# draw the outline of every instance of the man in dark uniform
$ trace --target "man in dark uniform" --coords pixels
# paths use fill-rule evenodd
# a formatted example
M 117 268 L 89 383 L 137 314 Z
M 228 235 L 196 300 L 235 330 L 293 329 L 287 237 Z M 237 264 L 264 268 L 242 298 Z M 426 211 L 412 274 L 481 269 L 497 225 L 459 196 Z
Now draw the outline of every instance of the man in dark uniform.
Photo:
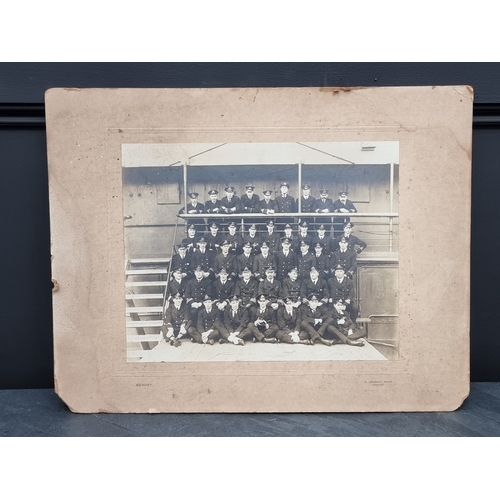
M 247 242 L 251 244 L 253 254 L 256 255 L 260 252 L 260 246 L 262 242 L 261 238 L 257 232 L 257 224 L 251 224 L 248 228 L 248 233 L 245 233 L 242 238 L 243 244 L 247 243 Z
M 188 334 L 191 336 L 192 342 L 196 343 L 213 345 L 220 336 L 220 333 L 217 328 L 218 318 L 218 314 L 219 312 L 217 308 L 213 307 L 213 301 L 209 295 L 205 295 L 203 299 L 203 307 L 199 312 L 196 324 L 196 326 L 191 326 L 188 330 Z
M 187 209 L 185 212 L 184 206 L 179 212 L 180 215 L 185 213 L 193 215 L 194 214 L 200 214 L 205 213 L 205 206 L 201 203 L 198 202 L 198 198 L 199 194 L 195 192 L 192 192 L 188 194 L 190 201 L 187 205 Z M 205 230 L 205 218 L 191 218 L 186 220 L 188 225 L 194 224 L 197 231 L 201 233 Z
M 345 313 L 346 307 L 342 299 L 338 299 L 333 303 L 334 307 L 332 317 L 329 325 L 326 330 L 328 336 L 332 336 L 334 340 L 333 343 L 341 343 L 353 346 L 363 347 L 365 344 L 362 340 L 358 340 L 356 332 L 356 326 Z
M 298 271 L 296 267 L 294 267 L 288 270 L 288 276 L 282 280 L 282 296 L 283 300 L 291 298 L 295 307 L 299 307 L 301 303 L 300 301 L 301 297 L 300 291 L 301 287 L 301 283 L 298 279 Z
M 292 298 L 287 298 L 284 305 L 277 310 L 277 322 L 279 330 L 276 335 L 277 339 L 281 342 L 292 344 L 296 343 L 309 345 L 310 343 L 308 335 L 305 331 L 301 331 L 300 324 L 301 326 L 301 310 L 294 306 Z
M 339 265 L 343 267 L 347 275 L 351 279 L 353 279 L 357 266 L 357 255 L 354 249 L 348 249 L 348 244 L 345 238 L 341 238 L 338 243 L 339 247 L 331 256 L 330 264 L 332 268 L 334 268 Z
M 292 244 L 292 248 L 296 253 L 300 253 L 300 245 L 302 241 L 306 241 L 311 249 L 312 247 L 313 236 L 308 232 L 309 225 L 306 221 L 299 223 L 299 232 L 294 238 Z
M 186 276 L 183 276 L 183 272 L 181 267 L 176 268 L 172 267 L 171 275 L 168 281 L 167 290 L 167 300 L 169 300 L 178 293 L 181 293 L 182 297 L 184 295 L 187 284 L 189 280 Z
M 302 195 L 300 199 L 300 205 L 299 203 L 299 199 L 297 199 L 297 210 L 300 210 L 301 213 L 314 213 L 314 207 L 316 199 L 310 195 L 311 186 L 308 184 L 304 184 L 302 187 Z M 314 217 L 301 216 L 300 221 L 302 222 L 307 221 L 310 225 L 314 223 Z
M 237 231 L 237 226 L 235 222 L 231 221 L 228 225 L 228 232 L 225 236 L 225 239 L 229 241 L 231 246 L 230 247 L 230 252 L 236 255 L 240 253 L 242 244 L 243 243 L 242 236 Z
M 276 201 L 271 199 L 272 190 L 263 190 L 264 199 L 259 202 L 259 209 L 261 213 L 268 215 L 272 215 L 276 213 L 277 207 Z
M 275 271 L 274 266 L 270 265 L 265 270 L 265 279 L 259 283 L 258 291 L 258 295 L 265 295 L 268 300 L 270 306 L 275 310 L 278 308 L 278 302 L 282 295 L 281 284 L 279 280 L 275 279 Z
M 300 245 L 300 253 L 297 258 L 297 264 L 299 279 L 302 280 L 308 277 L 310 270 L 315 264 L 315 258 L 309 251 L 309 243 L 306 241 L 302 241 Z
M 206 236 L 207 243 L 208 245 L 208 249 L 214 251 L 214 255 L 219 251 L 221 242 L 224 238 L 219 230 L 220 228 L 217 222 L 211 222 L 209 225 L 209 231 Z
M 276 321 L 276 315 L 274 309 L 268 305 L 268 301 L 265 295 L 259 295 L 257 299 L 257 305 L 250 309 L 250 322 L 248 326 L 257 342 L 277 343 L 276 335 L 278 328 Z
M 196 243 L 198 238 L 197 232 L 195 224 L 190 223 L 188 226 L 188 232 L 187 237 L 183 238 L 182 242 L 186 247 L 189 255 L 192 255 L 193 252 L 197 247 Z
M 261 238 L 269 244 L 270 252 L 274 254 L 279 250 L 280 236 L 275 230 L 275 224 L 273 220 L 266 221 L 267 234 L 265 231 Z
M 204 237 L 200 237 L 197 242 L 197 249 L 193 253 L 191 260 L 192 260 L 192 268 L 200 267 L 205 270 L 204 277 L 214 277 L 214 266 L 215 252 L 211 250 L 208 250 L 207 245 L 208 247 L 207 241 Z
M 215 306 L 222 312 L 229 303 L 229 299 L 234 293 L 235 283 L 229 279 L 228 271 L 224 268 L 222 268 L 219 273 L 218 278 L 214 281 L 213 286 L 213 298 L 215 301 Z
M 221 337 L 219 343 L 224 343 L 228 342 L 237 345 L 244 345 L 244 339 L 253 337 L 252 332 L 247 326 L 249 322 L 249 314 L 248 309 L 241 304 L 241 301 L 238 296 L 234 295 L 229 300 L 229 304 L 224 311 L 223 319 L 218 327 Z
M 172 296 L 172 301 L 165 311 L 163 319 L 163 324 L 160 330 L 165 340 L 175 347 L 179 347 L 181 343 L 180 339 L 187 334 L 191 325 L 191 321 L 189 315 L 189 311 L 185 304 L 183 304 L 183 293 L 178 292 Z
M 308 277 L 302 280 L 301 285 L 300 291 L 300 295 L 305 303 L 310 295 L 315 295 L 322 304 L 327 304 L 329 297 L 328 291 L 329 292 L 327 281 L 320 277 L 317 267 L 311 267 Z
M 246 242 L 243 246 L 243 253 L 236 257 L 236 270 L 238 277 L 242 277 L 243 268 L 248 267 L 253 274 L 253 264 L 254 256 L 252 252 L 252 248 L 250 242 Z
M 335 240 L 338 244 L 341 238 L 343 238 L 347 241 L 347 245 L 349 249 L 355 250 L 359 254 L 368 246 L 365 242 L 354 235 L 352 233 L 354 225 L 352 222 L 348 222 L 343 225 L 343 233 L 340 237 Z
M 296 253 L 291 249 L 291 241 L 287 238 L 283 238 L 281 241 L 282 249 L 276 253 L 277 279 L 282 280 L 288 276 L 288 272 L 290 268 L 297 266 L 298 261 L 298 257 Z
M 318 269 L 320 277 L 326 280 L 329 279 L 330 275 L 331 266 L 330 261 L 330 257 L 324 250 L 324 246 L 321 242 L 317 241 L 314 245 L 314 256 L 316 260 L 316 265 L 314 266 Z
M 314 207 L 314 212 L 319 215 L 315 219 L 316 225 L 324 224 L 326 226 L 331 224 L 332 218 L 327 215 L 334 211 L 334 205 L 332 200 L 328 196 L 328 189 L 320 189 L 320 198 L 316 200 Z M 320 215 L 324 215 L 321 218 Z
M 251 185 L 245 185 L 245 193 L 241 197 L 241 210 L 244 215 L 245 213 L 245 225 L 252 224 L 256 224 L 260 221 L 257 219 L 246 216 L 249 214 L 260 213 L 259 204 L 260 200 L 259 196 L 254 193 L 255 187 Z
M 319 242 L 323 245 L 324 250 L 326 254 L 329 254 L 339 247 L 335 243 L 330 237 L 326 235 L 326 228 L 324 224 L 320 224 L 316 226 L 316 231 L 317 233 L 315 237 L 313 237 L 313 245 Z
M 347 198 L 348 194 L 347 190 L 343 190 L 338 192 L 339 198 L 333 204 L 333 212 L 343 214 L 354 213 L 358 212 L 352 201 Z M 335 239 L 341 236 L 343 231 L 343 225 L 348 222 L 350 222 L 350 218 L 344 215 L 339 217 L 338 216 L 333 218 L 333 232 L 332 237 Z
M 190 280 L 193 276 L 191 258 L 187 253 L 187 247 L 181 243 L 177 248 L 178 253 L 173 255 L 172 260 L 172 264 L 171 264 L 173 268 L 181 268 L 183 276 L 188 277 Z
M 359 308 L 355 301 L 355 293 L 353 281 L 345 275 L 344 269 L 341 265 L 337 265 L 333 270 L 335 276 L 328 280 L 328 284 L 330 299 L 330 303 L 335 304 L 340 299 L 342 299 L 353 323 L 355 322 L 359 313 Z
M 228 214 L 236 214 L 240 212 L 241 208 L 241 201 L 239 197 L 235 196 L 235 189 L 232 185 L 225 188 L 226 195 L 221 200 L 221 213 Z M 224 223 L 228 224 L 235 219 L 224 219 Z
M 210 214 L 219 214 L 222 212 L 220 199 L 219 201 L 218 196 L 218 190 L 213 189 L 208 192 L 209 200 L 205 202 L 205 213 Z M 207 220 L 209 225 L 214 222 L 220 225 L 224 219 L 216 218 L 211 218 Z
M 238 296 L 241 300 L 242 305 L 246 307 L 250 307 L 256 303 L 256 299 L 258 288 L 259 282 L 252 276 L 252 272 L 250 268 L 246 267 L 242 271 L 242 278 L 237 282 L 235 287 L 234 294 Z
M 191 318 L 193 322 L 195 322 L 199 311 L 203 304 L 204 297 L 207 295 L 212 296 L 213 291 L 212 282 L 208 277 L 204 277 L 205 270 L 199 266 L 194 269 L 195 277 L 187 283 L 185 295 L 187 304 L 189 305 L 191 312 Z
M 324 338 L 325 331 L 332 319 L 328 317 L 328 313 L 319 301 L 316 295 L 313 294 L 308 297 L 307 302 L 301 306 L 301 331 L 307 333 L 311 344 L 313 344 L 318 341 L 325 345 L 331 346 L 332 342 Z
M 282 248 L 282 243 L 284 238 L 286 238 L 291 241 L 290 242 L 292 246 L 293 244 L 294 239 L 293 230 L 291 224 L 287 223 L 284 227 L 284 231 L 283 236 L 281 239 L 279 247 L 280 251 Z
M 214 270 L 216 277 L 217 277 L 223 267 L 226 269 L 229 275 L 229 279 L 233 280 L 237 276 L 236 267 L 236 259 L 235 255 L 229 252 L 230 242 L 226 240 L 222 240 L 220 246 L 221 252 L 216 255 L 214 262 Z
M 293 213 L 297 211 L 295 199 L 288 194 L 289 186 L 288 182 L 281 182 L 280 187 L 280 195 L 276 197 L 277 213 L 283 214 L 286 213 Z M 276 223 L 282 225 L 292 221 L 288 218 L 284 217 L 276 218 Z
M 270 249 L 268 244 L 265 240 L 261 245 L 260 250 L 260 254 L 256 255 L 253 262 L 253 268 L 254 276 L 261 281 L 265 279 L 265 270 L 270 266 L 274 268 L 276 265 L 276 259 L 274 255 L 270 253 Z

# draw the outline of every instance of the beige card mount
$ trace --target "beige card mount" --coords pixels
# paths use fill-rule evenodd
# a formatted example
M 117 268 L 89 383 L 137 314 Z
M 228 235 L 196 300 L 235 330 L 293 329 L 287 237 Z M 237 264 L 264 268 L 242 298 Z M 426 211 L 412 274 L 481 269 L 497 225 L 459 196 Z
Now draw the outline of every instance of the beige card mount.
M 73 412 L 331 412 L 452 411 L 460 406 L 469 393 L 469 280 L 471 181 L 472 89 L 466 86 L 389 88 L 90 89 L 62 88 L 47 90 L 46 103 L 52 245 L 52 275 L 59 285 L 53 296 L 56 392 Z M 172 273 L 178 266 L 191 282 L 182 292 L 181 308 L 188 308 L 186 330 L 168 327 L 176 284 Z M 251 271 L 257 288 L 245 292 L 243 267 L 236 263 L 253 224 L 256 229 L 255 257 Z M 343 271 L 336 271 L 345 223 L 351 221 L 355 262 L 342 261 Z M 294 271 L 278 257 L 288 223 L 291 227 L 291 247 L 296 250 L 298 283 L 293 281 Z M 224 306 L 230 311 L 232 295 L 237 295 L 240 310 L 248 314 L 239 326 L 225 328 Z M 289 330 L 283 321 L 287 297 L 301 317 Z M 335 281 L 351 284 L 350 296 L 339 305 Z M 308 227 L 309 247 L 300 244 L 300 227 L 305 221 Z M 200 298 L 197 278 L 205 281 L 210 301 Z M 184 267 L 180 248 L 184 239 L 191 268 Z M 204 331 L 203 323 L 215 311 L 219 319 Z M 259 326 L 260 309 L 274 318 Z M 314 267 L 326 285 L 316 290 Z M 274 258 L 274 271 L 266 271 L 268 259 Z M 320 309 L 321 322 L 308 319 Z M 210 263 L 202 246 L 212 247 Z M 210 233 L 213 222 L 220 226 L 216 235 Z M 267 309 L 256 299 L 263 292 Z M 225 283 L 223 267 L 229 271 L 229 285 Z M 264 240 L 270 247 L 269 255 L 261 247 Z M 276 280 L 281 288 L 271 291 Z

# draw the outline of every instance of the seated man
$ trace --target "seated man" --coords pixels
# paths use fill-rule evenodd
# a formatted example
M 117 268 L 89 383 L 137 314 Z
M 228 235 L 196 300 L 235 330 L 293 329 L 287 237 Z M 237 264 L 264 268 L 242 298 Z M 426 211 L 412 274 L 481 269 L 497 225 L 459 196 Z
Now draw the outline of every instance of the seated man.
M 265 295 L 259 295 L 257 299 L 257 305 L 250 309 L 250 322 L 248 326 L 253 335 L 256 342 L 277 343 L 276 335 L 278 328 L 276 321 L 276 315 L 274 309 L 268 305 L 269 303 Z
M 333 204 L 333 212 L 338 214 L 342 214 L 342 216 L 337 216 L 333 218 L 333 232 L 332 237 L 336 239 L 341 236 L 342 232 L 342 228 L 345 223 L 350 222 L 350 218 L 345 215 L 358 212 L 356 208 L 352 201 L 348 199 L 348 192 L 345 190 L 343 190 L 338 193 L 339 197 Z
M 203 308 L 199 312 L 196 324 L 196 327 L 192 326 L 188 329 L 188 333 L 191 337 L 191 341 L 195 343 L 206 344 L 213 345 L 220 336 L 220 332 L 217 328 L 218 313 L 219 313 L 218 309 L 213 307 L 214 302 L 209 295 L 205 295 L 203 299 Z
M 260 212 L 264 214 L 271 215 L 276 213 L 277 207 L 276 201 L 275 201 L 271 199 L 272 191 L 270 190 L 265 190 L 263 191 L 264 197 L 264 199 L 259 202 L 259 208 Z
M 205 202 L 205 213 L 210 214 L 218 214 L 222 212 L 220 199 L 219 201 L 218 196 L 218 190 L 213 189 L 209 191 L 208 190 L 209 200 Z M 222 219 L 216 218 L 212 218 L 208 220 L 209 223 L 214 222 L 218 224 L 218 225 L 222 223 Z
M 237 345 L 244 345 L 244 339 L 247 338 L 252 337 L 252 331 L 247 326 L 249 322 L 249 316 L 248 309 L 241 304 L 241 301 L 238 296 L 234 295 L 229 299 L 229 303 L 224 310 L 223 318 L 218 327 L 221 337 L 219 343 L 224 343 L 228 342 Z
M 355 302 L 355 293 L 353 281 L 351 280 L 345 275 L 344 269 L 340 264 L 331 270 L 334 272 L 334 277 L 330 278 L 327 283 L 329 289 L 330 303 L 335 304 L 340 299 L 343 301 L 350 315 L 352 321 L 355 322 L 359 313 L 359 308 Z
M 249 267 L 245 267 L 242 271 L 242 278 L 237 282 L 234 290 L 234 294 L 240 297 L 242 305 L 246 307 L 250 307 L 256 304 L 256 299 L 259 283 L 252 275 L 252 271 Z
M 332 319 L 326 329 L 327 333 L 334 337 L 333 343 L 341 343 L 353 346 L 357 346 L 361 347 L 365 345 L 363 341 L 355 338 L 348 338 L 351 337 L 357 337 L 355 324 L 351 320 L 345 313 L 346 307 L 342 299 L 337 299 L 334 303 L 334 312 L 332 316 Z
M 316 295 L 312 294 L 308 298 L 306 303 L 301 306 L 301 322 L 300 327 L 302 332 L 305 332 L 310 340 L 311 345 L 318 341 L 324 345 L 331 346 L 332 342 L 324 338 L 324 335 L 327 328 L 332 320 L 324 306 L 320 305 L 321 303 Z
M 276 335 L 278 340 L 281 342 L 292 344 L 296 343 L 309 345 L 310 343 L 307 333 L 304 331 L 300 331 L 301 319 L 301 313 L 299 308 L 295 307 L 292 298 L 288 298 L 283 302 L 285 302 L 284 306 L 280 307 L 277 312 L 277 322 L 279 329 Z
M 251 185 L 245 185 L 245 193 L 241 197 L 241 212 L 244 214 L 260 213 L 259 204 L 260 200 L 259 196 L 254 193 L 255 187 Z M 245 216 L 245 224 L 251 224 L 258 223 L 258 219 Z
M 238 196 L 235 196 L 235 188 L 232 186 L 227 186 L 225 189 L 226 196 L 222 198 L 220 203 L 221 213 L 228 214 L 235 214 L 240 212 L 241 208 L 241 202 Z M 224 224 L 229 224 L 231 221 L 231 219 L 224 219 Z
M 179 347 L 181 344 L 181 338 L 186 335 L 191 325 L 190 315 L 187 307 L 183 302 L 183 293 L 177 292 L 172 296 L 172 301 L 166 309 L 163 319 L 163 324 L 160 330 L 165 340 L 175 347 Z
M 314 208 L 316 199 L 310 195 L 311 185 L 305 183 L 302 187 L 302 195 L 300 199 L 300 211 L 303 213 L 314 213 Z M 310 225 L 314 223 L 314 217 L 309 217 L 301 216 L 300 222 L 307 221 Z M 297 199 L 297 208 L 299 211 L 299 199 Z

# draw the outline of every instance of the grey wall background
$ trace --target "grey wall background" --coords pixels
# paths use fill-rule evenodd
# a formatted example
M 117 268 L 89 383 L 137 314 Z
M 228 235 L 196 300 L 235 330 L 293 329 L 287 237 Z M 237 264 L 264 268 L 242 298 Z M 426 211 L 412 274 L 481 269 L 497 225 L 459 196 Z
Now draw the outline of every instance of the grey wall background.
M 471 381 L 500 381 L 500 339 L 496 308 L 500 302 L 500 264 L 497 256 L 500 243 L 497 202 L 500 177 L 500 63 L 274 63 L 157 63 L 0 63 L 0 157 L 1 183 L 0 210 L 2 223 L 1 252 L 0 377 L 0 389 L 53 387 L 53 376 L 49 214 L 44 112 L 43 102 L 45 90 L 51 87 L 172 87 L 327 86 L 472 85 L 475 90 L 473 146 L 471 318 Z M 438 260 L 446 255 L 437 255 Z

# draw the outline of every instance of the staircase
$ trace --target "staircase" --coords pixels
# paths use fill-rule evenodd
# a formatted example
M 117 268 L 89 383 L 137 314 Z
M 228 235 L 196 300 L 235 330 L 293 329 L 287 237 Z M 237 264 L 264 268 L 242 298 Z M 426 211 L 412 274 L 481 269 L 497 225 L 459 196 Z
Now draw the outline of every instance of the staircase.
M 162 324 L 162 317 L 165 291 L 168 281 L 168 270 L 170 258 L 147 257 L 130 259 L 125 263 L 125 270 L 127 346 L 127 361 L 140 362 L 145 354 L 156 346 L 161 339 L 160 328 Z

